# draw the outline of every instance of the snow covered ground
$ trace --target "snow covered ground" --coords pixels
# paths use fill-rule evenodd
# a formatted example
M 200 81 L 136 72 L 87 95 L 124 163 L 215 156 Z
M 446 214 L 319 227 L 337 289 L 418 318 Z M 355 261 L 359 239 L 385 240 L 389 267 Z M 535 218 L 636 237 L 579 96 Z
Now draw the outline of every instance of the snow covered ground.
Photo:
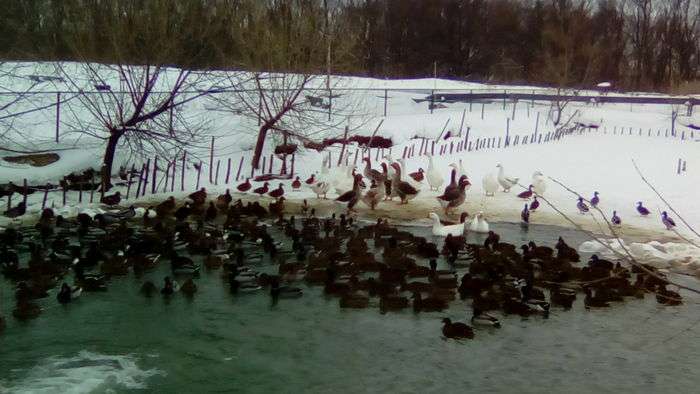
M 641 179 L 631 163 L 634 159 L 644 174 L 690 224 L 700 224 L 700 205 L 697 200 L 700 176 L 699 137 L 687 124 L 700 124 L 700 116 L 684 118 L 685 108 L 659 105 L 585 104 L 570 103 L 563 117 L 600 125 L 598 129 L 587 129 L 557 140 L 546 140 L 556 129 L 549 120 L 550 104 L 545 102 L 482 102 L 449 104 L 431 114 L 427 102 L 415 103 L 433 89 L 488 90 L 518 89 L 525 90 L 547 90 L 543 88 L 494 86 L 447 80 L 386 80 L 340 77 L 338 86 L 378 90 L 344 91 L 334 105 L 342 107 L 344 101 L 358 103 L 356 118 L 347 121 L 363 123 L 359 131 L 368 135 L 383 120 L 377 135 L 393 139 L 394 145 L 391 150 L 368 152 L 372 160 L 388 153 L 396 160 L 412 149 L 414 154 L 406 159 L 407 172 L 428 168 L 428 157 L 419 153 L 423 141 L 411 138 L 418 136 L 431 139 L 427 146 L 435 152 L 435 165 L 448 182 L 450 163 L 461 161 L 472 183 L 463 209 L 472 214 L 482 210 L 489 221 L 518 222 L 524 203 L 516 197 L 522 187 L 488 198 L 483 193 L 482 178 L 490 173 L 497 173 L 496 164 L 502 164 L 507 175 L 520 178 L 521 185 L 528 186 L 534 171 L 541 171 L 547 181 L 546 198 L 584 228 L 600 234 L 608 233 L 591 214 L 581 215 L 576 208 L 576 197 L 546 177 L 556 178 L 589 199 L 598 190 L 601 200 L 600 207 L 609 217 L 615 209 L 623 222 L 620 232 L 627 240 L 639 242 L 657 241 L 680 242 L 675 233 L 666 230 L 660 220 L 660 211 L 668 209 Z M 16 120 L 14 126 L 23 132 L 14 136 L 16 143 L 29 140 L 40 149 L 56 149 L 62 160 L 42 168 L 11 164 L 0 160 L 0 184 L 12 181 L 19 184 L 26 178 L 31 184 L 56 183 L 66 173 L 90 167 L 98 168 L 105 143 L 96 138 L 70 131 L 75 118 L 90 116 L 75 100 L 63 105 L 60 144 L 54 144 L 56 108 L 33 112 Z M 257 126 L 244 118 L 224 111 L 212 100 L 202 99 L 185 108 L 194 115 L 209 118 L 208 132 L 216 138 L 214 162 L 220 161 L 218 181 L 209 184 L 209 145 L 190 147 L 185 179 L 185 195 L 194 190 L 197 174 L 192 164 L 202 161 L 201 185 L 216 193 L 235 186 L 239 160 L 245 160 L 239 181 L 250 174 L 251 149 Z M 428 223 L 427 212 L 440 210 L 435 198 L 439 193 L 430 191 L 425 185 L 417 199 L 400 208 L 396 202 L 382 203 L 374 214 L 364 206 L 359 207 L 362 216 L 385 215 L 415 223 Z M 324 152 L 306 151 L 295 156 L 295 173 L 303 179 L 321 171 L 322 160 L 330 154 L 335 167 L 341 147 L 335 146 Z M 543 201 L 540 209 L 530 217 L 532 223 L 572 226 Z M 47 205 L 65 213 L 76 213 L 77 192 L 67 193 L 68 207 L 62 207 L 62 193 L 50 192 Z M 114 171 L 122 164 L 141 166 L 150 153 L 134 158 L 119 150 Z M 19 104 L 32 109 L 55 100 L 55 94 L 45 94 Z M 292 193 L 287 186 L 290 205 L 304 198 L 316 199 L 309 189 Z M 165 197 L 161 166 L 157 195 L 151 195 L 149 186 L 143 203 Z M 29 212 L 40 211 L 43 193 L 35 193 L 29 197 Z M 26 74 L 52 75 L 52 65 L 24 68 Z M 319 210 L 341 212 L 343 207 L 327 201 L 320 201 Z M 641 201 L 653 212 L 646 218 L 636 214 L 635 203 Z M 65 88 L 58 83 L 44 83 L 39 88 L 47 91 Z M 357 147 L 349 146 L 347 163 L 354 163 Z M 229 158 L 232 164 L 231 178 L 227 186 L 224 181 Z M 681 236 L 692 238 L 689 231 L 676 219 Z M 675 126 L 675 135 L 671 134 L 672 111 L 680 114 Z M 435 141 L 445 128 L 455 138 Z M 384 118 L 384 89 L 401 89 L 388 91 L 387 114 Z M 178 163 L 175 191 L 180 189 L 180 167 Z M 282 163 L 275 159 L 273 172 L 279 172 Z M 326 136 L 339 136 L 340 130 L 330 130 Z M 681 253 L 700 256 L 699 252 L 688 249 Z M 331 168 L 331 177 L 338 178 L 341 172 Z M 679 158 L 686 169 L 677 174 Z M 356 163 L 361 171 L 363 167 L 360 152 Z M 477 151 L 475 144 L 490 141 Z M 3 217 L 0 226 L 9 224 L 9 220 Z M 507 129 L 510 145 L 505 147 Z M 6 90 L 9 81 L 0 81 Z M 13 155 L 0 151 L 0 157 Z M 270 151 L 264 155 L 269 162 Z

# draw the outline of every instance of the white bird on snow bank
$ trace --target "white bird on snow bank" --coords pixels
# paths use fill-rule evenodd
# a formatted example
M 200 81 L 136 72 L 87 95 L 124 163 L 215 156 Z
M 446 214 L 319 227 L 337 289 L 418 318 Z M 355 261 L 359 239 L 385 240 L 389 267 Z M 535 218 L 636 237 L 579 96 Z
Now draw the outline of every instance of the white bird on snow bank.
M 536 171 L 533 175 L 532 180 L 533 191 L 538 195 L 542 196 L 545 192 L 547 187 L 545 179 L 543 175 L 540 171 Z
M 502 165 L 498 163 L 497 168 L 499 168 L 498 179 L 499 184 L 503 187 L 504 191 L 505 192 L 509 192 L 512 187 L 513 186 L 517 184 L 519 180 L 519 178 L 515 178 L 509 177 L 504 174 L 504 169 Z
M 426 175 L 427 180 L 431 190 L 439 190 L 441 186 L 442 186 L 444 182 L 444 178 L 440 170 L 436 168 L 433 161 L 433 157 L 429 155 L 429 164 L 428 169 Z
M 486 196 L 494 196 L 497 191 L 498 191 L 499 187 L 499 183 L 496 177 L 493 173 L 489 173 L 483 178 L 482 183 L 483 188 Z

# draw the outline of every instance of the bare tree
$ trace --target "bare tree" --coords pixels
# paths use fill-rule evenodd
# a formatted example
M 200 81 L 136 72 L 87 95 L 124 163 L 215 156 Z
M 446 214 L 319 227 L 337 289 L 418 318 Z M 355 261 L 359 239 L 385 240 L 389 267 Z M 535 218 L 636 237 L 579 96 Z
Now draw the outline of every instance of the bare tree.
M 63 76 L 74 89 L 80 92 L 78 97 L 79 109 L 72 105 L 71 111 L 74 115 L 72 129 L 104 141 L 105 147 L 102 163 L 103 167 L 102 184 L 109 185 L 116 152 L 121 145 L 132 154 L 146 155 L 152 153 L 171 156 L 186 146 L 196 144 L 204 139 L 202 123 L 193 122 L 191 117 L 184 116 L 183 109 L 186 104 L 207 94 L 208 90 L 196 90 L 197 86 L 204 74 L 181 69 L 173 69 L 158 65 L 99 65 L 91 63 L 82 63 L 77 72 L 61 64 L 57 65 Z M 74 75 L 79 75 L 94 85 L 89 87 Z M 80 109 L 87 111 L 90 116 L 86 117 L 80 115 Z M 119 80 L 119 88 L 114 87 L 109 84 Z
M 23 130 L 27 123 L 28 114 L 44 110 L 55 105 L 55 102 L 45 103 L 40 100 L 39 95 L 35 93 L 38 86 L 47 81 L 46 77 L 31 74 L 26 76 L 29 65 L 18 63 L 0 62 L 0 151 L 19 153 L 36 153 L 36 147 L 34 143 L 34 139 Z
M 233 89 L 225 94 L 211 96 L 222 108 L 244 118 L 243 127 L 255 127 L 257 135 L 254 150 L 252 166 L 258 170 L 266 141 L 270 138 L 280 144 L 287 146 L 295 142 L 302 144 L 317 143 L 325 138 L 339 138 L 344 136 L 345 129 L 354 130 L 363 126 L 366 118 L 365 113 L 350 94 L 338 94 L 342 88 L 339 83 L 329 84 L 324 76 L 308 74 L 268 73 L 228 73 L 228 78 Z

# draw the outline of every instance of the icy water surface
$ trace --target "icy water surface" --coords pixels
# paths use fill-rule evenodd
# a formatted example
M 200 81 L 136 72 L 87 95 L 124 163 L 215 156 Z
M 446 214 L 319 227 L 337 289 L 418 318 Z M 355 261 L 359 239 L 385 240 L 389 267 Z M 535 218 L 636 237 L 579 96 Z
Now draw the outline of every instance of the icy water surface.
M 306 288 L 301 299 L 282 300 L 273 308 L 266 293 L 230 295 L 220 279 L 220 271 L 202 272 L 197 295 L 191 301 L 179 294 L 167 301 L 158 296 L 148 300 L 137 293 L 143 280 L 150 279 L 160 285 L 168 264 L 161 264 L 161 270 L 138 280 L 132 275 L 111 281 L 109 292 L 85 294 L 70 306 L 59 306 L 53 296 L 41 301 L 45 313 L 33 321 L 21 324 L 9 317 L 12 302 L 9 283 L 2 282 L 2 314 L 8 319 L 8 328 L 0 337 L 0 392 L 74 393 L 89 392 L 224 392 L 279 393 L 436 392 L 619 392 L 694 392 L 698 388 L 697 361 L 700 348 L 699 308 L 687 293 L 683 307 L 662 307 L 649 295 L 643 300 L 630 300 L 606 310 L 584 311 L 581 295 L 571 311 L 554 308 L 549 319 L 502 317 L 502 329 L 477 329 L 474 341 L 442 340 L 440 319 L 467 320 L 468 303 L 455 301 L 448 312 L 414 314 L 411 310 L 380 315 L 376 299 L 367 310 L 340 310 L 337 298 L 325 298 L 320 287 Z M 572 245 L 585 240 L 572 230 L 533 226 L 526 235 L 516 224 L 493 225 L 505 241 L 519 243 L 532 239 L 539 243 L 552 245 L 560 234 Z M 689 278 L 673 278 L 698 287 L 698 282 Z M 429 234 L 429 229 L 415 228 L 416 233 Z M 272 272 L 273 266 L 260 268 Z

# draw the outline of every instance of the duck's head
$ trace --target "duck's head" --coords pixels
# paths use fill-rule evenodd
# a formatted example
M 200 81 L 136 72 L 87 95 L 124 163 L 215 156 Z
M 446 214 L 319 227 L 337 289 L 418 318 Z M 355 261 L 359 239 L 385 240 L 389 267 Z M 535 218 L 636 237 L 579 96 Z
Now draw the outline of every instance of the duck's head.
M 467 212 L 462 212 L 460 216 L 460 223 L 463 223 L 469 215 Z
M 613 216 L 617 216 L 617 212 L 615 211 L 613 211 Z
M 502 168 L 502 166 L 499 162 L 496 166 L 496 168 Z
M 428 215 L 429 218 L 434 220 L 439 221 L 439 217 L 436 213 L 432 212 L 431 211 Z
M 638 204 L 637 205 L 640 207 L 642 206 L 642 202 L 640 201 L 636 203 Z
M 665 217 L 663 218 L 667 217 L 667 212 L 665 211 L 662 212 L 662 217 Z
M 452 323 L 450 318 L 443 318 L 442 321 L 443 324 L 450 325 Z

